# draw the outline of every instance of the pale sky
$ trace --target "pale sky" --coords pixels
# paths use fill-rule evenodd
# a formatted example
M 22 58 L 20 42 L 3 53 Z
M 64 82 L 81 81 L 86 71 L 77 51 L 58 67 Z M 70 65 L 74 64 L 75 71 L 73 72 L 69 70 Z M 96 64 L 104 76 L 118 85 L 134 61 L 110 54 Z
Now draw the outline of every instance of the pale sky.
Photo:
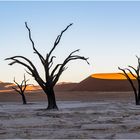
M 19 2 L 21 1 L 13 2 L 4 2 L 0 1 L 0 31 L 1 35 L 0 40 L 0 80 L 6 82 L 12 82 L 14 77 L 16 77 L 17 81 L 21 81 L 25 72 L 24 67 L 20 65 L 9 66 L 8 61 L 4 61 L 5 58 L 16 55 L 22 55 L 27 57 L 31 59 L 39 69 L 39 71 L 43 77 L 43 69 L 37 56 L 33 52 L 31 44 L 28 38 L 28 33 L 23 22 L 27 21 L 29 26 L 32 31 L 32 35 L 33 39 L 36 44 L 36 48 L 44 55 L 50 50 L 58 34 L 70 23 L 74 23 L 64 34 L 60 43 L 53 54 L 58 58 L 54 61 L 60 63 L 74 50 L 79 49 L 81 50 L 78 54 L 89 58 L 90 66 L 86 62 L 78 60 L 74 62 L 69 63 L 68 66 L 69 67 L 62 75 L 59 81 L 60 82 L 64 81 L 69 82 L 79 82 L 88 76 L 94 73 L 98 73 L 119 72 L 117 68 L 118 66 L 122 67 L 126 67 L 128 65 L 132 65 L 136 66 L 137 62 L 135 55 L 140 56 L 140 1 L 131 2 L 133 1 L 120 1 L 116 2 L 112 1 L 87 1 L 89 2 L 81 1 L 68 1 L 70 2 L 63 1 L 59 2 L 54 1 L 50 2 L 49 1 L 35 2 L 30 1 Z M 35 83 L 31 77 L 26 74 L 30 80 L 31 78 L 30 83 Z

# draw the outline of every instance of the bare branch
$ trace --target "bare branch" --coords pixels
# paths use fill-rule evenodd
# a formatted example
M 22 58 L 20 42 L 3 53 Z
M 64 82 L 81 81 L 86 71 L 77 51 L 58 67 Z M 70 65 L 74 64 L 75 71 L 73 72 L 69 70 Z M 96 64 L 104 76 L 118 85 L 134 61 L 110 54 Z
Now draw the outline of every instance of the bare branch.
M 14 87 L 12 87 L 13 89 L 21 95 L 21 94 L 20 90 L 19 90 Z
M 28 66 L 28 67 L 30 67 L 30 69 L 33 69 L 33 70 L 37 71 L 35 66 L 33 65 L 33 63 L 28 59 L 26 57 L 23 57 L 23 56 L 13 56 L 13 57 L 6 58 L 5 60 L 14 60 L 14 62 L 10 63 L 10 65 L 12 65 L 19 62 L 22 62 L 18 60 L 17 58 L 19 58 L 24 60 L 27 61 L 30 64 L 30 66 L 28 66 L 27 64 L 24 63 L 26 65 L 26 67 Z M 30 67 L 30 66 L 32 66 Z M 23 62 L 22 63 L 23 63 Z M 32 68 L 31 68 L 32 67 Z
M 50 52 L 49 51 L 48 58 L 49 58 L 51 54 L 59 43 L 64 32 L 71 26 L 72 26 L 73 23 L 69 24 L 64 30 L 62 30 L 60 35 L 58 35 L 54 43 L 54 45 Z
M 140 59 L 136 54 L 136 58 L 140 61 Z
M 70 55 L 66 58 L 67 60 L 76 58 L 85 60 L 87 63 L 88 65 L 89 63 L 87 60 L 90 58 L 86 58 L 82 56 L 76 55 L 72 55 L 75 53 L 80 51 L 80 49 L 78 49 L 70 53 Z
M 12 64 L 14 64 L 17 63 L 22 65 L 26 67 L 32 74 L 32 75 L 38 82 L 41 87 L 43 87 L 45 83 L 39 75 L 39 74 L 36 68 L 30 60 L 25 57 L 21 56 L 16 56 L 8 58 L 4 59 L 6 60 L 13 60 L 16 62 Z M 20 58 L 26 61 L 30 64 L 30 66 L 26 64 L 23 62 L 22 62 L 16 58 Z
M 86 60 L 90 58 L 86 58 L 81 56 L 73 56 L 69 58 L 68 61 L 79 59 L 84 60 L 87 62 L 88 65 L 90 63 Z
M 50 67 L 49 65 L 48 70 L 50 70 L 53 64 L 53 62 L 51 62 Z
M 78 49 L 70 53 L 69 57 L 73 54 L 80 51 L 80 49 Z
M 39 53 L 35 47 L 34 41 L 33 40 L 31 36 L 31 31 L 27 24 L 27 22 L 25 22 L 25 27 L 27 28 L 29 35 L 29 40 L 31 41 L 33 49 L 35 52 L 39 57 L 43 65 L 45 64 L 45 60 L 41 54 Z
M 127 76 L 123 73 L 119 73 L 119 74 L 124 76 L 125 77 Z M 118 68 L 119 70 L 119 67 Z
M 10 63 L 8 64 L 11 65 L 12 65 L 16 63 L 16 60 Z
M 123 72 L 125 77 L 127 78 L 131 85 L 134 91 L 135 97 L 137 97 L 137 91 L 131 79 L 127 73 L 126 73 L 125 69 L 123 69 L 119 67 L 117 68 Z
M 125 69 L 128 70 L 131 74 L 133 77 L 137 79 L 137 76 L 133 74 L 131 70 L 127 68 Z
M 136 56 L 138 60 L 138 64 L 137 68 L 138 78 L 139 78 L 140 66 L 140 59 L 136 54 Z
M 132 68 L 135 72 L 137 75 L 138 77 L 138 72 L 137 71 L 134 67 L 129 65 L 128 67 Z
M 14 76 L 14 80 L 13 80 L 16 85 L 18 86 L 19 90 L 20 93 L 22 90 L 21 86 L 15 81 L 15 77 Z
M 53 77 L 55 72 L 56 72 L 56 70 L 63 64 L 57 64 L 53 70 L 51 74 L 51 77 Z
M 29 72 L 25 69 L 24 69 L 26 72 L 27 73 L 32 76 L 33 76 L 32 73 Z
M 89 59 L 82 56 L 76 55 L 72 55 L 76 52 L 80 50 L 76 50 L 72 52 L 71 52 L 69 56 L 65 59 L 63 63 L 56 66 L 55 68 L 56 69 L 60 66 L 59 70 L 54 80 L 53 81 L 53 85 L 55 85 L 59 78 L 62 73 L 65 69 L 66 64 L 70 61 L 79 59 L 80 60 L 85 60 L 88 64 L 90 63 L 86 60 Z M 52 76 L 54 74 L 53 72 Z M 55 71 L 57 70 L 53 70 Z
M 52 56 L 49 63 L 48 62 L 49 70 L 53 64 L 53 59 L 57 57 L 56 56 Z

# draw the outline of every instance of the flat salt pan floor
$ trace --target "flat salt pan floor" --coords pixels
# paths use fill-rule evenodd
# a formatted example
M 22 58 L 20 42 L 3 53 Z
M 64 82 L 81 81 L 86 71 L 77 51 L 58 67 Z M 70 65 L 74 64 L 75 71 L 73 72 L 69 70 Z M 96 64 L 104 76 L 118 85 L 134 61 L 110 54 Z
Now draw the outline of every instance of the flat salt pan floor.
M 29 138 L 36 139 L 51 139 L 55 138 L 60 139 L 89 139 L 87 138 L 95 139 L 100 138 L 100 139 L 104 138 L 109 139 L 133 139 L 135 138 L 140 139 L 140 106 L 135 106 L 135 103 L 109 101 L 103 102 L 104 101 L 95 102 L 63 101 L 58 101 L 58 105 L 60 109 L 59 111 L 47 111 L 43 109 L 47 106 L 45 102 L 33 102 L 26 105 L 22 105 L 21 103 L 13 102 L 8 102 L 0 103 L 0 139 L 23 139 L 21 138 L 27 139 L 31 139 Z

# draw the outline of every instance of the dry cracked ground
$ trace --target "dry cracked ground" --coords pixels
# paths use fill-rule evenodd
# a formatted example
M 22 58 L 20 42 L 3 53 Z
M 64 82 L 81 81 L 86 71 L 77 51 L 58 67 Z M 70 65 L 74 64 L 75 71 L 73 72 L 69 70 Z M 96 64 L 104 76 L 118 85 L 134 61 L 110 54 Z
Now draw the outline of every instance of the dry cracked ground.
M 36 139 L 41 139 L 45 138 L 54 139 L 54 138 L 61 139 L 85 139 L 89 138 L 94 139 L 100 138 L 117 139 L 121 138 L 124 139 L 131 138 L 129 139 L 140 138 L 140 107 L 135 105 L 134 103 L 120 102 L 110 102 L 112 101 L 106 102 L 79 102 L 77 101 L 73 102 L 69 101 L 63 102 L 59 101 L 58 103 L 60 110 L 58 111 L 48 111 L 44 110 L 46 103 L 44 102 L 35 102 L 25 105 L 18 103 L 8 102 L 4 103 L 0 103 L 0 138 L 5 139 L 9 138 L 10 139 L 18 138 L 31 139 L 29 138 Z

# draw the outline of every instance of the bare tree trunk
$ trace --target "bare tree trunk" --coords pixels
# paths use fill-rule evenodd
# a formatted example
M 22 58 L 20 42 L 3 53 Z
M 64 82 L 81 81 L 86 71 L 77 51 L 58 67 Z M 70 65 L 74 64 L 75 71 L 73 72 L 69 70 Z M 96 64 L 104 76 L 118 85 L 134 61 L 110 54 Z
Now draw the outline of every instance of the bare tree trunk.
M 136 105 L 139 105 L 139 101 L 137 96 L 135 96 L 135 101 Z
M 24 94 L 20 94 L 22 95 L 22 98 L 23 104 L 27 104 L 27 102 Z
M 138 97 L 137 101 L 138 99 L 137 104 L 138 105 L 140 105 L 140 80 L 138 83 L 138 92 L 137 90 L 138 94 L 137 97 L 138 95 L 137 99 Z
M 53 87 L 51 87 L 47 88 L 47 90 L 45 92 L 47 96 L 48 101 L 48 105 L 47 110 L 49 110 L 53 109 L 58 110 L 58 108 L 56 104 L 55 94 L 54 91 Z
M 138 105 L 139 105 L 139 92 L 137 95 L 137 91 L 134 87 L 133 89 L 135 98 L 135 104 Z

